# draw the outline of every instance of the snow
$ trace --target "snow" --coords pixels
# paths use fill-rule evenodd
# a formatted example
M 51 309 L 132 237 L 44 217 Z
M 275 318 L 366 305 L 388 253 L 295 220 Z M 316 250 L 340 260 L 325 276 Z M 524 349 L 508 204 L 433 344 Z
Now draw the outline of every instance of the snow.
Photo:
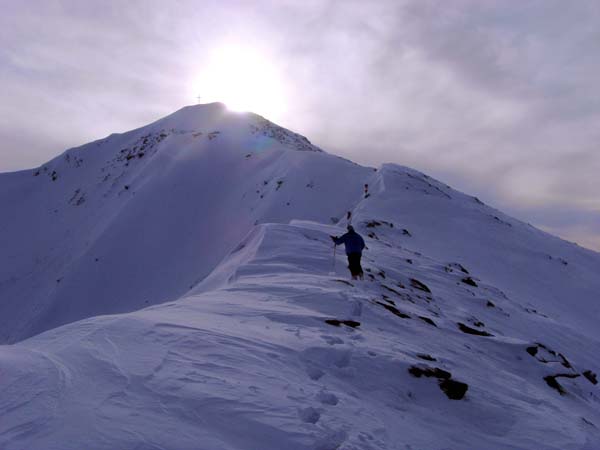
M 589 374 L 599 373 L 597 329 L 600 255 L 552 236 L 505 215 L 412 169 L 386 163 L 376 171 L 328 154 L 253 114 L 233 114 L 215 104 L 187 108 L 146 127 L 70 150 L 39 169 L 0 176 L 1 231 L 0 327 L 4 344 L 0 348 L 0 448 L 5 449 L 362 449 L 595 449 L 600 441 L 600 398 Z M 346 211 L 352 211 L 352 223 L 369 246 L 363 257 L 365 281 L 350 280 L 343 251 L 338 250 L 334 263 L 330 236 L 344 233 Z M 145 149 L 143 157 L 119 158 L 144 142 L 163 133 L 168 135 Z M 452 399 L 442 390 L 455 381 L 469 386 L 462 399 Z M 557 375 L 563 393 L 551 387 L 543 378 Z M 86 196 L 84 202 L 70 201 L 77 189 Z

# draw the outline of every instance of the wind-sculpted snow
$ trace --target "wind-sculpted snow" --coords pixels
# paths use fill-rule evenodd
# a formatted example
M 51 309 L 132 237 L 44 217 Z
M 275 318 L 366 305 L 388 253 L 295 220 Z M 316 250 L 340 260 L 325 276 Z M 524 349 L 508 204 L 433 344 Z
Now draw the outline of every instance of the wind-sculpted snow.
M 211 276 L 181 299 L 128 314 L 87 319 L 45 333 L 12 346 L 0 347 L 3 419 L 0 423 L 0 447 L 8 449 L 151 448 L 178 449 L 456 449 L 542 449 L 591 448 L 600 438 L 600 401 L 596 386 L 581 373 L 598 371 L 595 339 L 566 330 L 556 320 L 533 315 L 477 275 L 478 288 L 459 282 L 465 274 L 450 262 L 434 260 L 398 244 L 369 239 L 364 264 L 369 280 L 348 282 L 344 257 L 338 254 L 334 271 L 329 235 L 343 231 L 333 226 L 297 221 L 290 225 L 260 224 Z M 489 332 L 486 337 L 463 332 L 459 326 Z M 564 395 L 549 385 L 547 379 L 556 375 Z
M 0 248 L 0 338 L 13 344 L 0 346 L 0 449 L 200 449 L 211 450 L 540 449 L 596 449 L 600 440 L 600 399 L 598 393 L 600 255 L 537 230 L 413 169 L 387 163 L 376 171 L 322 152 L 303 138 L 252 114 L 230 114 L 220 104 L 185 108 L 146 127 L 72 149 L 38 169 L 0 175 Z M 354 227 L 366 238 L 365 281 L 350 280 L 342 249 L 334 259 L 330 236 L 344 233 L 349 211 Z

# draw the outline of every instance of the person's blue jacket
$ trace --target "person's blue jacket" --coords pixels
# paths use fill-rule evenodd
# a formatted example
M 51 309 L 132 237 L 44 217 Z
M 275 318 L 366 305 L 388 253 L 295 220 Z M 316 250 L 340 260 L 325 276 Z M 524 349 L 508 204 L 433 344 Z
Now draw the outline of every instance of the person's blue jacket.
M 365 247 L 365 243 L 362 237 L 352 229 L 345 234 L 340 237 L 331 236 L 335 244 L 336 245 L 345 244 L 345 248 L 346 254 L 358 253 L 362 253 L 362 251 Z

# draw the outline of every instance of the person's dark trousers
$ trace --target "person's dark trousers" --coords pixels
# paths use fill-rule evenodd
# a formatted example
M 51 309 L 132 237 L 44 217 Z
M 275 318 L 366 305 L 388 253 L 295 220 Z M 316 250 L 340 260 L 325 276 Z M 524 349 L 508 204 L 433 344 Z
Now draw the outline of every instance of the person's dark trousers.
M 352 276 L 354 278 L 360 277 L 361 279 L 363 276 L 363 270 L 361 266 L 361 253 L 351 253 L 347 255 L 349 264 L 348 266 Z

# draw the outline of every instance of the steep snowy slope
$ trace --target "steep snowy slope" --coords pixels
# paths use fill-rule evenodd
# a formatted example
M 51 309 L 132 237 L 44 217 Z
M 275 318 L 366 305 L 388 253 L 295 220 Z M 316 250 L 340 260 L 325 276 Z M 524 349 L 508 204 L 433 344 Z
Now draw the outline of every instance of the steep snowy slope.
M 0 331 L 4 342 L 21 342 L 0 346 L 0 448 L 5 449 L 323 449 L 597 449 L 600 438 L 600 400 L 597 387 L 599 332 L 600 255 L 542 232 L 412 169 L 388 164 L 375 171 L 323 152 L 301 137 L 252 114 L 233 114 L 216 104 L 186 108 L 152 125 L 69 151 L 37 170 L 0 175 L 0 230 Z M 366 239 L 365 281 L 350 282 L 341 250 L 334 263 L 330 234 L 344 233 L 346 212 L 352 211 L 353 224 Z
M 361 195 L 363 181 L 373 171 L 321 151 L 306 140 L 255 115 L 228 112 L 220 103 L 186 108 L 143 128 L 72 149 L 36 170 L 0 175 L 0 246 L 3 250 L 0 263 L 0 342 L 12 342 L 65 323 L 94 315 L 130 311 L 179 297 L 207 275 L 257 222 L 285 222 L 296 217 L 327 222 L 344 213 Z
M 597 333 L 600 316 L 600 261 L 599 254 L 558 238 L 508 216 L 481 203 L 477 198 L 465 195 L 415 170 L 386 163 L 371 179 L 372 196 L 357 207 L 354 216 L 357 220 L 365 222 L 373 218 L 393 223 L 411 233 L 400 235 L 397 230 L 391 230 L 384 226 L 371 228 L 371 233 L 384 241 L 400 237 L 403 245 L 434 258 L 459 262 L 466 267 L 476 269 L 478 277 L 500 288 L 505 294 L 533 312 L 551 314 L 575 329 L 584 329 L 591 333 Z

